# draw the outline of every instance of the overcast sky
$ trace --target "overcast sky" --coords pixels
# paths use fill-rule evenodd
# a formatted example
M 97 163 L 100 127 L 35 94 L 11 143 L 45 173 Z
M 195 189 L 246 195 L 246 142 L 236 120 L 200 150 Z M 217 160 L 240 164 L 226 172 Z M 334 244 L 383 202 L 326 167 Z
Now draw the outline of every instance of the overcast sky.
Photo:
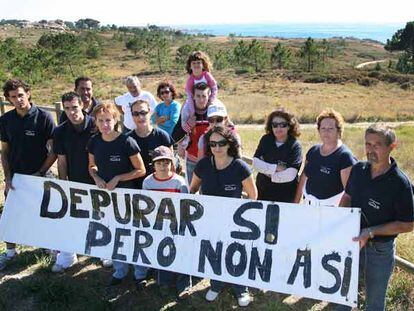
M 149 24 L 164 25 L 242 23 L 259 23 L 263 22 L 272 23 L 282 22 L 301 23 L 403 23 L 414 20 L 414 0 L 394 0 L 390 1 L 378 0 L 261 0 L 208 0 L 204 1 L 176 0 L 165 1 L 149 0 L 116 0 L 112 1 L 96 0 L 0 0 L 0 19 L 27 19 L 31 21 L 58 19 L 73 21 L 87 17 L 97 19 L 103 24 L 111 24 L 136 26 Z M 195 7 L 194 3 L 205 3 L 204 7 Z

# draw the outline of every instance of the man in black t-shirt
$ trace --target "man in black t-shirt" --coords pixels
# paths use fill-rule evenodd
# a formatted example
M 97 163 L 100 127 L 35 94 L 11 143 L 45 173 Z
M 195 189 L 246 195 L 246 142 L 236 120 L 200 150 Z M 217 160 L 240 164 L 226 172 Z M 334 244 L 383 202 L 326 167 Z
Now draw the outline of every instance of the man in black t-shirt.
M 361 234 L 353 240 L 359 241 L 361 249 L 360 260 L 360 265 L 363 269 L 365 282 L 366 298 L 366 310 L 384 310 L 387 286 L 394 267 L 395 239 L 399 233 L 412 232 L 414 223 L 414 208 L 412 186 L 407 176 L 399 169 L 395 160 L 389 156 L 396 145 L 396 137 L 394 132 L 388 127 L 383 124 L 374 124 L 365 131 L 365 143 L 367 162 L 359 162 L 353 166 L 340 206 L 361 208 L 362 215 L 361 220 Z
M 7 196 L 8 192 L 13 190 L 12 179 L 15 173 L 39 176 L 44 176 L 56 159 L 56 155 L 52 152 L 53 148 L 52 137 L 55 126 L 53 119 L 50 113 L 39 108 L 31 102 L 31 96 L 30 87 L 22 81 L 17 79 L 12 79 L 5 82 L 3 87 L 4 95 L 8 101 L 14 105 L 15 109 L 9 111 L 0 117 L 0 133 L 2 150 L 1 155 L 1 161 L 5 179 L 5 196 Z M 5 268 L 9 260 L 16 256 L 15 243 L 6 243 L 6 252 L 0 255 L 0 270 Z

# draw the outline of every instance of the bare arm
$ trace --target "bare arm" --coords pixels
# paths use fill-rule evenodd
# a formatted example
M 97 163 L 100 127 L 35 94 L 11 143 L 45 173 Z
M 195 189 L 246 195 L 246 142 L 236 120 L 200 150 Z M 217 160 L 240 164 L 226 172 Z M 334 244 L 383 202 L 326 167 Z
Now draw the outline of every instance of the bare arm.
M 369 239 L 375 236 L 386 236 L 395 235 L 401 233 L 405 233 L 413 231 L 414 226 L 414 222 L 408 222 L 395 221 L 387 223 L 381 225 L 370 227 L 362 229 L 358 237 L 353 238 L 353 241 L 359 241 L 360 244 L 360 248 L 364 247 Z
M 144 176 L 146 172 L 146 170 L 141 156 L 140 153 L 135 154 L 129 157 L 129 158 L 131 162 L 134 169 L 129 172 L 122 174 L 114 176 L 106 185 L 107 190 L 113 190 L 117 185 L 120 181 L 126 181 L 138 178 Z
M 48 153 L 47 157 L 43 163 L 41 167 L 34 175 L 40 176 L 44 176 L 45 174 L 53 164 L 56 161 L 57 157 L 55 153 L 53 151 L 53 139 L 49 139 L 46 144 L 47 144 Z
M 67 166 L 67 160 L 66 155 L 60 155 L 56 156 L 58 157 L 57 163 L 58 173 L 59 179 L 66 180 L 68 179 Z
M 304 171 L 303 171 L 300 177 L 296 192 L 294 200 L 293 204 L 294 203 L 300 203 L 302 198 L 303 192 L 303 188 L 307 180 L 307 177 Z
M 341 170 L 340 172 L 342 184 L 345 190 L 347 183 L 348 179 L 352 168 L 352 166 L 350 166 L 346 168 Z
M 13 191 L 14 187 L 12 185 L 10 168 L 8 159 L 9 153 L 9 144 L 6 142 L 2 142 L 1 145 L 1 162 L 4 174 L 5 180 L 5 191 L 6 195 L 11 188 Z
M 106 183 L 98 174 L 98 169 L 95 162 L 94 157 L 94 155 L 90 153 L 88 153 L 89 167 L 89 173 L 90 175 L 93 179 L 94 180 L 97 187 L 102 189 L 106 188 Z
M 256 186 L 254 182 L 253 175 L 250 175 L 250 176 L 243 180 L 242 182 L 243 190 L 246 192 L 249 199 L 256 200 L 258 195 L 257 187 Z
M 339 204 L 340 207 L 350 207 L 351 205 L 351 196 L 345 192 L 342 197 Z
M 200 189 L 201 183 L 202 180 L 195 174 L 193 174 L 191 183 L 190 188 L 190 193 L 195 193 Z

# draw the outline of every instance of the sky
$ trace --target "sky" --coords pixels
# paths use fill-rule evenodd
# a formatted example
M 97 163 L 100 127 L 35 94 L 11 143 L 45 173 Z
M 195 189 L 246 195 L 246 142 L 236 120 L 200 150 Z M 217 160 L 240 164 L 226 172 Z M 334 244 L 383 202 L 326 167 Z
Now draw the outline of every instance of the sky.
M 31 21 L 59 19 L 67 21 L 75 21 L 82 18 L 92 18 L 100 21 L 102 25 L 111 24 L 130 26 L 140 26 L 150 24 L 166 26 L 200 24 L 231 24 L 262 23 L 375 23 L 382 24 L 404 23 L 414 20 L 414 0 L 394 0 L 390 1 L 378 0 L 248 0 L 208 0 L 204 1 L 176 0 L 165 1 L 155 0 L 117 0 L 113 1 L 97 0 L 0 0 L 0 19 L 26 19 Z

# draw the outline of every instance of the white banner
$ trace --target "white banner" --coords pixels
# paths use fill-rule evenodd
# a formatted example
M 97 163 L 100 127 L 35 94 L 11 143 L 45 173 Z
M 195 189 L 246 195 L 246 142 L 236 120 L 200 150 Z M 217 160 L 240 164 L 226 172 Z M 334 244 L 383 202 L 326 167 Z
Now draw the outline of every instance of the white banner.
M 167 270 L 284 293 L 355 306 L 357 301 L 359 245 L 351 239 L 359 234 L 360 222 L 360 210 L 355 208 L 314 207 L 292 204 L 197 195 L 123 189 L 108 191 L 90 185 L 16 174 L 13 180 L 14 190 L 9 192 L 0 224 L 0 239 L 5 241 L 105 258 Z

